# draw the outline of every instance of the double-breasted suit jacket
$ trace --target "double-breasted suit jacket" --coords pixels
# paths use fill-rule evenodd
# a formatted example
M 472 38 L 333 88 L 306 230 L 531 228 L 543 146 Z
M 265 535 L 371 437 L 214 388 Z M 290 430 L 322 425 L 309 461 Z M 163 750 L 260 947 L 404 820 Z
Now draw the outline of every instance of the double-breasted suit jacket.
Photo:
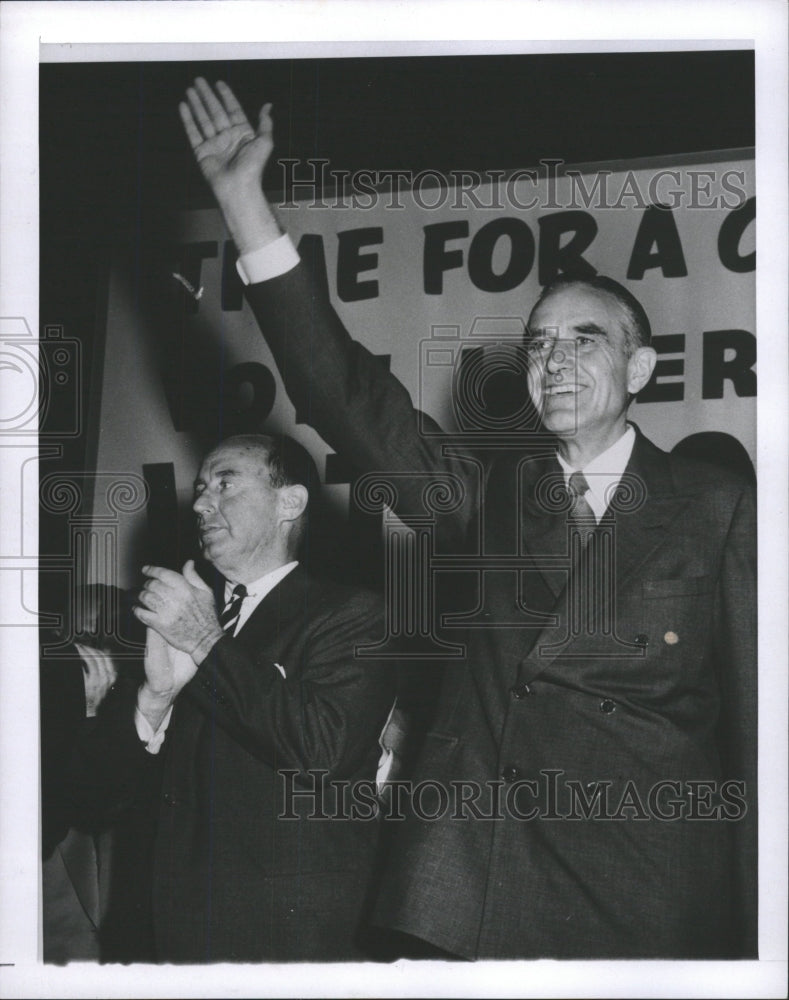
M 464 957 L 700 957 L 756 954 L 756 699 L 754 507 L 749 487 L 726 471 L 675 459 L 638 434 L 622 486 L 588 545 L 584 571 L 572 558 L 572 530 L 566 511 L 550 499 L 560 470 L 550 447 L 506 455 L 480 474 L 480 462 L 464 463 L 429 433 L 401 384 L 349 334 L 300 266 L 280 277 L 248 287 L 247 295 L 293 399 L 329 444 L 363 470 L 413 474 L 413 489 L 398 475 L 399 510 L 418 511 L 426 474 L 454 477 L 464 484 L 463 501 L 443 519 L 436 515 L 437 546 L 514 556 L 513 570 L 478 574 L 474 599 L 455 598 L 454 619 L 467 627 L 446 632 L 466 643 L 463 661 L 448 661 L 438 717 L 428 734 L 414 780 L 437 781 L 447 787 L 450 805 L 439 817 L 421 818 L 417 809 L 403 826 L 379 898 L 378 919 Z M 495 790 L 501 806 L 494 816 L 488 803 Z
M 134 691 L 118 697 L 103 721 L 102 737 L 107 748 L 106 785 L 118 785 L 121 774 L 127 800 L 151 784 L 151 769 L 160 770 L 152 864 L 152 906 L 157 960 L 175 962 L 324 960 L 347 960 L 360 957 L 354 941 L 372 871 L 378 837 L 374 782 L 380 749 L 378 739 L 394 699 L 396 685 L 390 668 L 355 655 L 356 647 L 378 642 L 383 631 L 380 598 L 367 592 L 314 580 L 297 567 L 263 599 L 236 636 L 221 637 L 177 698 L 161 753 L 149 755 L 133 730 Z M 357 809 L 355 820 L 344 818 L 340 796 L 332 794 L 331 781 L 367 784 L 366 808 Z

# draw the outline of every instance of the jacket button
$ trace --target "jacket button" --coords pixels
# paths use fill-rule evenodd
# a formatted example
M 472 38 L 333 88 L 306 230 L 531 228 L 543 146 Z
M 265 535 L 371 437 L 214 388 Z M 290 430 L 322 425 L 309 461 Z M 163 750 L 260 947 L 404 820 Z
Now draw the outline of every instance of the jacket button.
M 516 699 L 520 700 L 532 693 L 529 685 L 525 683 L 522 683 L 511 687 L 511 695 Z
M 169 806 L 175 806 L 176 802 L 175 798 L 169 793 L 164 793 L 163 798 L 164 803 Z
M 504 768 L 501 776 L 506 783 L 513 783 L 519 776 L 519 772 L 517 768 L 513 766 L 508 766 Z
M 649 642 L 649 638 L 647 634 L 641 633 L 636 635 L 634 639 L 634 643 L 639 646 L 646 647 Z
M 609 699 L 605 699 L 600 702 L 600 711 L 604 714 L 609 714 L 614 712 L 616 708 L 616 704 L 613 700 Z

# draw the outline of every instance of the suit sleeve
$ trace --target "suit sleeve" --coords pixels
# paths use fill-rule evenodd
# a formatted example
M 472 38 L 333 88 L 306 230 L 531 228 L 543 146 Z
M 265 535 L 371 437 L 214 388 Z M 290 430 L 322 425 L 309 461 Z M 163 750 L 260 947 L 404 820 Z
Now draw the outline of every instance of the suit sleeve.
M 138 737 L 134 721 L 138 685 L 135 677 L 120 677 L 99 707 L 96 718 L 89 720 L 62 758 L 61 793 L 74 810 L 92 811 L 103 823 L 128 807 L 133 806 L 154 794 L 161 780 L 163 755 L 154 755 L 147 752 L 144 744 Z
M 380 640 L 383 625 L 377 599 L 369 595 L 357 595 L 343 605 L 329 609 L 303 626 L 308 634 L 294 646 L 301 661 L 285 665 L 290 676 L 285 677 L 267 655 L 253 653 L 239 637 L 224 636 L 216 644 L 184 691 L 246 750 L 275 769 L 292 768 L 301 772 L 325 768 L 336 779 L 355 775 L 374 750 L 396 693 L 395 668 L 356 656 L 354 648 Z
M 40 665 L 40 722 L 42 829 L 43 857 L 48 857 L 56 844 L 62 840 L 74 818 L 64 800 L 64 794 L 69 756 L 83 730 L 92 720 L 86 720 L 83 672 L 81 660 L 75 655 L 71 660 L 48 662 L 43 659 Z
M 756 529 L 755 505 L 753 493 L 749 490 L 742 495 L 734 513 L 724 548 L 714 628 L 716 661 L 719 668 L 722 700 L 720 741 L 725 779 L 744 783 L 745 815 L 732 823 L 735 846 L 734 882 L 735 892 L 735 912 L 739 920 L 737 950 L 745 957 L 755 957 L 757 953 L 758 891 L 757 762 L 758 740 L 757 717 L 757 658 Z
M 316 282 L 310 280 L 307 266 L 302 263 L 282 276 L 246 287 L 247 298 L 275 359 L 287 391 L 301 419 L 311 425 L 330 446 L 361 472 L 391 473 L 398 498 L 393 506 L 398 514 L 424 515 L 424 488 L 441 473 L 454 478 L 464 500 L 447 518 L 440 519 L 441 535 L 456 542 L 462 540 L 479 502 L 482 478 L 476 465 L 444 454 L 439 426 L 429 417 L 415 409 L 406 388 L 387 369 L 384 363 L 351 338 Z

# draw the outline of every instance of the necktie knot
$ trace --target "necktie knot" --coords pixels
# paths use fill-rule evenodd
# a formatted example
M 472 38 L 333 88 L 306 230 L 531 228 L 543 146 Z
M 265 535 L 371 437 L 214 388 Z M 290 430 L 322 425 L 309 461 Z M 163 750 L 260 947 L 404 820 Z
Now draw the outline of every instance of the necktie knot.
M 585 495 L 589 488 L 586 478 L 582 472 L 575 472 L 570 475 L 568 483 L 568 491 L 571 500 L 571 504 L 568 514 L 571 521 L 583 521 L 588 528 L 593 528 L 596 523 L 594 513 Z
M 589 488 L 586 478 L 582 472 L 576 471 L 571 474 L 569 478 L 569 492 L 575 497 L 584 497 Z
M 230 597 L 227 602 L 220 618 L 220 627 L 226 632 L 233 635 L 239 618 L 243 601 L 247 595 L 247 590 L 244 584 L 239 584 L 234 587 Z

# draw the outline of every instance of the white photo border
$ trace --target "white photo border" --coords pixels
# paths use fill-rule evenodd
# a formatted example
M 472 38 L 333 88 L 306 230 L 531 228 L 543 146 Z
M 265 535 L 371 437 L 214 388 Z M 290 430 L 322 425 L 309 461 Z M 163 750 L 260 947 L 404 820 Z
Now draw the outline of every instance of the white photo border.
M 13 2 L 0 6 L 0 150 L 0 318 L 23 317 L 34 335 L 38 332 L 38 69 L 40 61 L 144 61 L 362 55 L 408 55 L 534 53 L 754 48 L 756 59 L 756 177 L 762 210 L 757 225 L 757 324 L 763 357 L 757 403 L 759 495 L 760 625 L 760 962 L 522 962 L 478 963 L 404 962 L 352 966 L 50 967 L 40 963 L 40 886 L 38 845 L 33 833 L 38 808 L 37 639 L 35 626 L 0 630 L 0 893 L 0 995 L 25 997 L 52 996 L 160 997 L 165 996 L 706 996 L 784 996 L 787 977 L 787 566 L 788 344 L 787 299 L 787 6 L 780 0 L 752 0 L 747 4 L 717 0 L 646 0 L 633 5 L 620 0 L 493 0 L 486 2 L 327 0 L 224 2 Z M 26 585 L 26 605 L 35 608 L 35 580 Z M 265 28 L 266 43 L 242 42 Z M 561 40 L 570 25 L 574 39 Z M 0 455 L 4 487 L 7 468 Z

